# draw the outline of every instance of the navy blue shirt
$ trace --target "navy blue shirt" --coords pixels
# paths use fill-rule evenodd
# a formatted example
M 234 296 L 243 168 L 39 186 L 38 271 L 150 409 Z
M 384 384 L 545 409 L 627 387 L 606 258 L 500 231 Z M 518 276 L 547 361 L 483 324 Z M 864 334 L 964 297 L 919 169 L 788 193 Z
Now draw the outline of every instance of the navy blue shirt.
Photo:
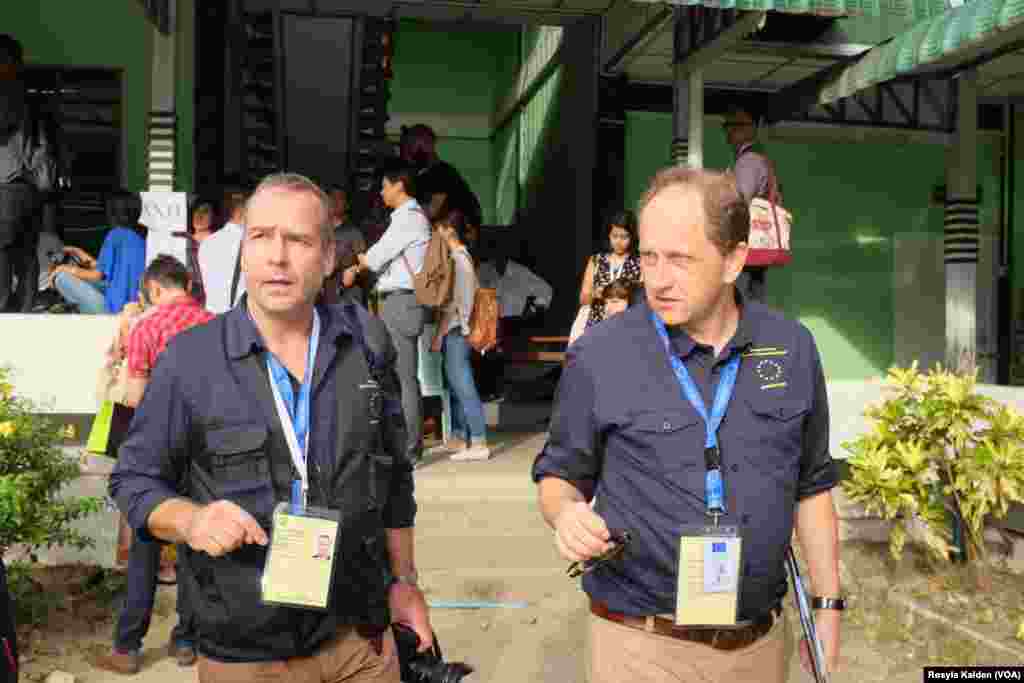
M 705 423 L 684 396 L 644 302 L 591 329 L 570 348 L 552 414 L 549 439 L 532 468 L 535 482 L 551 475 L 572 482 L 583 491 L 596 490 L 596 511 L 612 530 L 629 530 L 634 537 L 623 558 L 585 575 L 583 588 L 594 599 L 607 603 L 611 610 L 637 616 L 675 613 L 680 527 L 685 524 L 707 522 L 704 500 L 704 453 Z M 715 386 L 726 363 L 738 352 L 742 356 L 734 392 L 719 431 L 727 512 L 721 523 L 743 525 L 743 556 L 740 618 L 757 617 L 775 606 L 786 592 L 785 551 L 791 539 L 796 502 L 835 486 L 837 474 L 829 452 L 827 395 L 821 363 L 813 338 L 805 327 L 758 303 L 741 301 L 741 318 L 734 337 L 718 356 L 679 330 L 669 328 L 673 346 L 710 407 Z

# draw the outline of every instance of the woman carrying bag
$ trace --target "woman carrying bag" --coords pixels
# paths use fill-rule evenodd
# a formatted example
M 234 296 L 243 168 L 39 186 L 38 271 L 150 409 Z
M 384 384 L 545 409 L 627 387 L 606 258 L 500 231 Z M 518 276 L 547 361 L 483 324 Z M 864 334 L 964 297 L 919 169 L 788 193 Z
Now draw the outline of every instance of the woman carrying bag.
M 446 380 L 451 390 L 452 428 L 453 436 L 446 445 L 447 449 L 455 451 L 451 460 L 488 460 L 492 455 L 487 442 L 487 427 L 482 404 L 473 376 L 470 358 L 472 349 L 469 338 L 472 330 L 471 319 L 479 286 L 472 259 L 465 245 L 468 229 L 463 212 L 453 208 L 442 216 L 435 225 L 435 230 L 447 240 L 454 263 L 454 284 L 451 302 L 444 308 L 431 348 L 434 353 L 443 351 Z

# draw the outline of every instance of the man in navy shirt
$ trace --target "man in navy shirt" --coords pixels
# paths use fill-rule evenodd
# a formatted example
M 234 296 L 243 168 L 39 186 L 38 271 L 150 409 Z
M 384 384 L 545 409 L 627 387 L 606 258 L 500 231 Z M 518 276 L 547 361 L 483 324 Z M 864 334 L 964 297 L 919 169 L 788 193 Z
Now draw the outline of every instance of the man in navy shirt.
M 399 683 L 400 670 L 389 623 L 403 623 L 417 632 L 424 650 L 432 645 L 432 632 L 414 561 L 414 501 L 412 467 L 404 455 L 405 427 L 399 403 L 394 351 L 384 326 L 357 305 L 315 306 L 324 279 L 333 269 L 335 252 L 327 198 L 320 188 L 302 176 L 283 174 L 266 177 L 249 200 L 242 258 L 248 293 L 231 311 L 174 337 L 156 364 L 111 476 L 110 493 L 141 537 L 182 544 L 178 579 L 187 583 L 199 636 L 199 680 L 208 683 L 257 680 L 310 682 Z M 290 500 L 299 507 L 328 508 L 338 516 L 329 603 L 325 612 L 263 602 L 262 582 L 275 505 Z M 384 395 L 363 391 L 379 384 Z
M 533 466 L 543 515 L 555 531 L 555 544 L 564 558 L 576 562 L 597 558 L 613 549 L 611 531 L 632 535 L 622 556 L 597 564 L 582 581 L 591 601 L 590 683 L 696 680 L 768 682 L 786 680 L 781 601 L 786 592 L 785 555 L 794 527 L 803 550 L 816 599 L 818 631 L 834 671 L 839 649 L 838 533 L 830 488 L 836 484 L 836 471 L 828 450 L 828 412 L 824 376 L 814 341 L 807 329 L 759 303 L 745 300 L 734 285 L 747 256 L 748 211 L 731 175 L 674 167 L 658 174 L 640 204 L 639 238 L 647 301 L 595 329 L 570 347 L 550 426 L 550 438 Z M 708 524 L 709 500 L 706 475 L 712 469 L 724 480 L 722 526 L 738 526 L 743 548 L 737 570 L 738 614 L 734 624 L 711 629 L 676 624 L 677 610 L 689 607 L 677 591 L 683 525 Z M 720 403 L 719 385 L 733 388 Z

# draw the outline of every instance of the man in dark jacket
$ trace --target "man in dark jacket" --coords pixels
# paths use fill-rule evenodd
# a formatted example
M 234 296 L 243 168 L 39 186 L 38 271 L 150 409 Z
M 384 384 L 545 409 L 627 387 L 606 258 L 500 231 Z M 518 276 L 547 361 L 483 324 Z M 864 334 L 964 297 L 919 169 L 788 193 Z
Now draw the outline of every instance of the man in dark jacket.
M 418 124 L 402 130 L 401 150 L 402 160 L 417 170 L 416 199 L 427 213 L 431 221 L 436 220 L 442 206 L 462 211 L 469 226 L 478 230 L 482 222 L 482 212 L 479 200 L 466 181 L 455 167 L 439 158 L 436 148 L 436 135 L 430 127 L 424 124 Z
M 138 532 L 185 546 L 179 581 L 187 581 L 199 634 L 199 680 L 208 682 L 255 680 L 399 683 L 399 664 L 389 623 L 403 623 L 418 633 L 423 651 L 433 644 L 425 599 L 418 587 L 413 552 L 415 506 L 411 465 L 404 456 L 405 431 L 394 368 L 395 355 L 384 326 L 356 305 L 318 306 L 314 303 L 335 259 L 329 201 L 317 185 L 299 175 L 283 174 L 266 178 L 249 200 L 242 258 L 248 293 L 232 311 L 174 338 L 156 365 L 111 478 L 111 493 Z M 289 501 L 301 508 L 326 508 L 337 517 L 337 543 L 326 611 L 264 603 L 264 572 L 278 504 Z M 371 405 L 382 406 L 380 423 L 371 425 Z

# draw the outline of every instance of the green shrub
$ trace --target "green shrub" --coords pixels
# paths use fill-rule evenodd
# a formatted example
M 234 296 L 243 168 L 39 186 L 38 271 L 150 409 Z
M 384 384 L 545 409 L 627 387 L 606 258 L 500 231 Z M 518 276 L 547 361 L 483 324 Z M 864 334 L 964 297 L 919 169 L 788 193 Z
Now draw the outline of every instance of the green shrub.
M 891 396 L 880 405 L 869 408 L 865 413 L 872 421 L 871 431 L 843 447 L 850 452 L 850 476 L 842 484 L 850 500 L 863 504 L 867 510 L 894 522 L 890 538 L 890 551 L 897 559 L 901 554 L 913 520 L 923 521 L 924 541 L 933 556 L 943 561 L 951 559 L 951 512 L 955 512 L 962 524 L 968 562 L 988 560 L 983 535 L 986 518 L 1004 518 L 1011 503 L 1024 501 L 1024 417 L 1003 404 L 975 392 L 975 373 L 952 373 L 937 367 L 927 375 L 918 371 L 916 363 L 908 369 L 895 368 L 889 371 L 886 383 Z
M 34 405 L 26 399 L 17 396 L 10 381 L 10 369 L 0 367 L 0 552 L 17 545 L 23 546 L 33 560 L 38 549 L 65 546 L 81 549 L 93 546 L 93 540 L 71 526 L 75 521 L 99 511 L 103 505 L 101 498 L 61 498 L 61 489 L 80 475 L 80 467 L 77 461 L 67 457 L 61 446 L 72 436 L 71 428 L 60 425 L 55 420 L 39 415 Z

